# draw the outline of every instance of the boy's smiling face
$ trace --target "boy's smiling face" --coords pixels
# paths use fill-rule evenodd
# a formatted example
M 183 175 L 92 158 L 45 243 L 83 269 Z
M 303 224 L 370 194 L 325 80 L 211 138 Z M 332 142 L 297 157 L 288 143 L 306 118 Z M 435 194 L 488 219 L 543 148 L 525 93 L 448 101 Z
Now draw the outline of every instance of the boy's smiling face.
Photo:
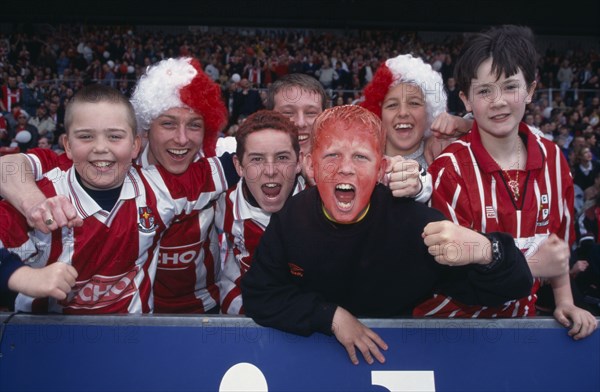
M 478 67 L 476 78 L 472 80 L 468 98 L 461 90 L 460 95 L 468 111 L 472 111 L 480 131 L 498 138 L 502 138 L 513 134 L 518 131 L 518 126 L 522 119 L 527 105 L 531 101 L 535 87 L 535 81 L 528 89 L 522 70 L 507 78 L 503 73 L 498 80 L 491 68 L 492 64 L 492 58 L 488 58 Z
M 153 120 L 147 135 L 149 143 L 149 152 L 148 156 L 150 164 L 160 164 L 169 172 L 175 174 L 180 174 L 184 172 L 194 160 L 196 155 L 202 147 L 204 138 L 205 128 L 203 118 L 201 115 L 188 108 L 179 107 L 169 109 Z
M 340 223 L 352 223 L 358 219 L 368 206 L 371 195 L 377 182 L 382 177 L 384 166 L 383 157 L 378 146 L 378 139 L 373 132 L 357 124 L 349 126 L 342 121 L 332 123 L 321 131 L 319 138 L 314 141 L 313 151 L 307 158 L 308 174 L 315 178 L 316 184 L 325 209 L 331 218 Z
M 424 93 L 419 86 L 411 83 L 401 83 L 390 89 L 386 95 L 382 104 L 381 118 L 383 126 L 387 133 L 386 154 L 390 156 L 401 155 L 408 155 L 416 151 L 419 147 L 423 138 L 428 124 L 427 109 Z
M 300 144 L 301 151 L 305 155 L 310 152 L 312 141 L 311 136 L 313 124 L 315 119 L 322 111 L 322 104 L 321 97 L 318 93 L 309 91 L 298 86 L 290 86 L 279 91 L 274 97 L 274 110 L 288 117 L 292 122 L 298 126 L 298 137 Z
M 65 150 L 68 156 L 72 161 L 85 186 L 91 189 L 102 190 L 112 189 L 122 185 L 133 160 L 139 152 L 141 144 L 140 138 L 131 127 L 126 106 L 107 102 L 90 103 L 79 102 L 72 105 L 77 105 L 72 111 L 72 119 L 65 142 Z

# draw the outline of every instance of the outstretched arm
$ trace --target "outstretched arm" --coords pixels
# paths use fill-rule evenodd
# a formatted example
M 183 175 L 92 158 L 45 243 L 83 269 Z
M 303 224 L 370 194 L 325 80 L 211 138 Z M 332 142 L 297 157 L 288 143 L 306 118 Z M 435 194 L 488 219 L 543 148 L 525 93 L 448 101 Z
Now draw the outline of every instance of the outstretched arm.
M 0 157 L 0 161 L 1 179 L 0 196 L 6 199 L 24 215 L 26 210 L 38 203 L 46 198 L 35 184 L 36 180 L 33 169 L 29 161 L 24 154 L 11 154 Z
M 449 278 L 442 283 L 442 293 L 450 295 L 467 304 L 476 304 L 490 306 L 497 306 L 507 301 L 527 296 L 530 292 L 533 280 L 532 276 L 523 254 L 516 246 L 512 237 L 508 234 L 496 232 L 483 235 L 473 230 L 458 225 L 449 221 L 430 222 L 424 229 L 423 238 L 429 252 L 439 264 L 450 266 L 444 270 Z
M 556 306 L 554 312 L 554 316 L 557 321 L 569 329 L 568 335 L 575 340 L 580 340 L 592 334 L 597 329 L 597 322 L 594 316 L 589 312 L 574 305 L 570 284 L 569 274 L 564 274 L 561 276 L 550 279 L 552 287 Z
M 570 251 L 567 243 L 555 234 L 551 234 L 547 239 L 543 240 L 527 258 L 528 264 L 534 277 L 538 278 L 547 279 L 559 277 L 569 272 L 569 265 Z
M 286 253 L 282 235 L 284 232 L 278 214 L 273 214 L 269 223 L 254 254 L 251 268 L 242 276 L 241 284 L 243 303 L 246 314 L 259 324 L 297 334 L 307 336 L 315 332 L 320 332 L 328 335 L 332 335 L 332 324 L 337 305 L 324 300 L 319 293 L 302 288 L 299 283 L 294 281 L 294 275 L 290 272 L 294 265 L 288 265 L 290 257 Z
M 0 158 L 0 174 L 2 183 L 0 187 L 0 195 L 13 205 L 18 211 L 26 217 L 29 226 L 46 233 L 61 227 L 70 227 L 80 226 L 83 222 L 77 215 L 74 207 L 66 197 L 61 195 L 49 199 L 37 188 L 35 175 L 29 159 L 23 154 L 10 154 Z

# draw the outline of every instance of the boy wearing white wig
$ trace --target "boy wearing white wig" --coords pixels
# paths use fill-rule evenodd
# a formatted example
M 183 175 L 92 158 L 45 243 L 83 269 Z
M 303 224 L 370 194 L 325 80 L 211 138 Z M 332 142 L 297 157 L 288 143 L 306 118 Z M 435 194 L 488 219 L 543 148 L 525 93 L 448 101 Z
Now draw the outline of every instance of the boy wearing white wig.
M 178 174 L 184 172 L 192 161 L 198 160 L 202 153 L 207 156 L 213 156 L 218 132 L 226 121 L 227 112 L 221 100 L 219 87 L 207 78 L 196 59 L 182 58 L 164 60 L 149 68 L 138 84 L 132 99 L 138 121 L 138 131 L 148 139 L 149 143 L 137 161 L 144 166 L 160 164 L 171 173 Z M 218 311 L 219 290 L 216 283 L 220 272 L 216 237 L 212 230 L 214 211 L 211 203 L 209 208 L 179 217 L 162 239 L 158 259 L 158 268 L 154 292 L 156 310 L 163 312 L 207 312 Z M 72 226 L 82 224 L 72 207 L 63 200 L 48 200 L 29 211 L 30 220 L 46 232 L 64 225 Z M 35 164 L 38 174 L 57 165 L 70 166 L 70 161 L 60 162 L 61 157 L 43 155 L 29 157 Z M 47 221 L 40 225 L 41 218 Z M 30 201 L 28 205 L 36 205 Z

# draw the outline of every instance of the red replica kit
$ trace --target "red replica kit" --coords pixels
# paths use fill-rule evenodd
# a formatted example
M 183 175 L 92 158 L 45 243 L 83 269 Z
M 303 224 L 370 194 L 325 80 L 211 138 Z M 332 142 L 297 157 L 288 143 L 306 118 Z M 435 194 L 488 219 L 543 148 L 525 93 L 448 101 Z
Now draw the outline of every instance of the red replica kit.
M 152 286 L 159 260 L 159 242 L 166 229 L 173 220 L 208 206 L 227 187 L 220 163 L 215 157 L 194 163 L 184 175 L 172 176 L 161 168 L 151 167 L 144 169 L 134 166 L 128 172 L 118 200 L 110 212 L 104 210 L 80 187 L 73 168 L 66 170 L 60 166 L 45 174 L 39 185 L 47 197 L 62 193 L 71 199 L 85 226 L 73 230 L 65 229 L 48 234 L 28 230 L 25 220 L 4 202 L 0 207 L 10 221 L 0 229 L 1 245 L 18 254 L 33 267 L 40 267 L 57 261 L 71 263 L 79 273 L 77 283 L 66 301 L 37 300 L 21 295 L 17 298 L 16 309 L 26 311 L 62 311 L 66 313 L 130 313 L 151 312 L 153 308 Z M 37 162 L 36 171 L 44 166 Z
M 433 178 L 433 190 L 431 206 L 438 209 L 454 222 L 484 233 L 498 231 L 509 233 L 515 238 L 516 245 L 527 257 L 533 254 L 542 241 L 553 233 L 571 244 L 574 239 L 574 229 L 572 216 L 574 197 L 573 183 L 568 164 L 556 144 L 532 133 L 523 122 L 519 127 L 519 135 L 527 146 L 527 164 L 525 170 L 519 172 L 520 197 L 515 201 L 506 176 L 482 145 L 478 127 L 474 122 L 472 131 L 459 140 L 453 143 L 434 161 L 429 170 Z M 535 315 L 536 293 L 540 283 L 537 278 L 530 296 L 505 303 L 503 307 L 493 308 L 465 305 L 439 294 L 417 307 L 413 314 L 419 316 L 456 317 L 518 317 Z M 516 178 L 516 171 L 511 169 L 510 176 Z

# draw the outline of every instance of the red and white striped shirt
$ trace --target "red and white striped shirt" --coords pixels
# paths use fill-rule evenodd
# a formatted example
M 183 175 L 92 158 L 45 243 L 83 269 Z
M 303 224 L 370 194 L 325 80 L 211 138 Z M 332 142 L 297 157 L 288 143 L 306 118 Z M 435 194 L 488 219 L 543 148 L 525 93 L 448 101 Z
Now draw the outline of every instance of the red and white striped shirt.
M 201 210 L 195 210 L 190 214 L 176 218 L 164 235 L 160 242 L 158 263 L 156 277 L 154 284 L 154 313 L 204 313 L 218 306 L 220 297 L 218 281 L 220 276 L 221 265 L 218 235 L 214 226 L 215 206 L 216 200 Z M 148 159 L 148 147 L 138 157 L 138 163 L 144 167 L 149 166 Z M 201 158 L 201 154 L 197 154 L 196 161 Z
M 243 179 L 240 179 L 237 185 L 231 188 L 223 195 L 218 200 L 215 220 L 218 231 L 222 233 L 221 243 L 222 275 L 220 280 L 221 300 L 221 313 L 228 314 L 244 314 L 240 285 L 241 277 L 250 267 L 254 252 L 270 220 L 271 213 L 266 212 L 259 207 L 252 206 L 245 198 L 243 192 Z M 302 177 L 298 176 L 292 195 L 296 194 L 305 188 L 305 183 Z
M 84 223 L 82 227 L 71 229 L 66 228 L 49 234 L 28 230 L 25 219 L 6 203 L 1 204 L 1 213 L 7 217 L 7 223 L 0 227 L 0 245 L 18 254 L 32 267 L 41 267 L 57 261 L 71 263 L 79 273 L 76 284 L 66 300 L 59 303 L 52 299 L 35 299 L 22 295 L 18 296 L 15 306 L 18 311 L 45 311 L 81 314 L 92 313 L 145 313 L 153 311 L 153 298 L 152 287 L 159 258 L 158 246 L 162 235 L 173 220 L 209 205 L 226 189 L 225 177 L 218 158 L 210 158 L 193 163 L 187 172 L 178 176 L 171 175 L 162 168 L 153 166 L 141 169 L 137 166 L 132 167 L 127 174 L 118 200 L 111 211 L 105 211 L 83 190 L 76 178 L 74 168 L 50 170 L 38 184 L 47 197 L 64 194 L 71 200 Z M 42 166 L 38 159 L 27 156 L 36 164 L 35 171 L 40 171 Z
M 157 271 L 154 283 L 154 313 L 204 313 L 218 306 L 220 296 L 218 283 L 221 265 L 220 259 L 218 237 L 214 224 L 214 207 L 215 201 L 200 211 L 194 210 L 188 215 L 177 217 L 164 234 L 160 242 Z M 41 179 L 42 173 L 57 167 L 68 169 L 72 164 L 65 154 L 57 155 L 46 150 L 34 149 L 32 154 L 27 155 L 33 167 L 37 169 L 35 173 L 36 180 Z M 148 148 L 144 148 L 136 162 L 143 167 L 151 166 L 148 160 Z M 201 154 L 197 154 L 195 161 L 201 158 Z
M 12 110 L 13 105 L 20 102 L 22 97 L 22 90 L 19 88 L 11 89 L 8 85 L 4 85 L 0 88 L 2 88 L 2 100 L 5 108 L 8 113 Z
M 516 202 L 508 186 L 508 180 L 498 165 L 482 145 L 478 127 L 474 122 L 472 131 L 446 148 L 429 168 L 433 178 L 433 190 L 431 206 L 438 209 L 454 222 L 484 233 L 497 231 L 509 233 L 515 238 L 515 243 L 527 257 L 531 256 L 544 239 L 553 233 L 571 244 L 574 239 L 574 228 L 572 216 L 574 197 L 573 182 L 567 162 L 556 144 L 532 133 L 524 122 L 519 125 L 519 134 L 526 143 L 527 161 L 525 170 L 519 172 L 519 182 L 520 196 Z M 445 317 L 518 317 L 535 315 L 536 293 L 540 283 L 537 278 L 530 296 L 509 302 L 498 308 L 465 305 L 443 295 L 439 294 L 419 305 L 413 315 Z M 516 178 L 516 170 L 510 170 L 511 178 Z

